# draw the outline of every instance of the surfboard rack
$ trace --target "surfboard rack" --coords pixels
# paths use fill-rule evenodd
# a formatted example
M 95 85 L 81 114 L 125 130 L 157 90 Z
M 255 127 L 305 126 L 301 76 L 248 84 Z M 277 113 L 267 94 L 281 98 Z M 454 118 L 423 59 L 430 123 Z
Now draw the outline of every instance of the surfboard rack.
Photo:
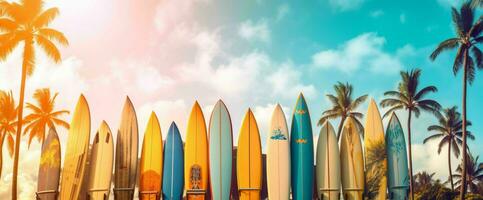
M 36 192 L 36 199 L 39 200 L 40 200 L 40 196 L 38 195 L 49 194 L 54 194 L 55 198 L 56 199 L 57 199 L 58 193 L 58 191 L 56 190 L 46 190 L 44 191 L 40 191 Z
M 188 196 L 189 195 L 202 195 L 206 194 L 206 190 L 202 189 L 190 189 L 186 191 L 186 195 Z
M 113 188 L 113 194 L 116 196 L 117 193 L 120 192 L 129 192 L 130 195 L 134 194 L 135 188 Z

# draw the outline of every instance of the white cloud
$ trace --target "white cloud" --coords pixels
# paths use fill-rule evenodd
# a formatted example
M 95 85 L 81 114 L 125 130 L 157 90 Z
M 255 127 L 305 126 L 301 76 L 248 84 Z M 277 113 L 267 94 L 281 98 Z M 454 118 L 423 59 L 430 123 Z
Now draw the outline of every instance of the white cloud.
M 277 11 L 276 20 L 278 21 L 282 20 L 286 15 L 290 13 L 290 7 L 288 3 L 283 3 L 285 4 L 281 4 L 277 9 Z
M 365 0 L 329 0 L 330 5 L 335 8 L 341 11 L 345 11 L 352 10 L 359 8 Z
M 385 52 L 383 48 L 386 42 L 385 38 L 377 35 L 376 33 L 364 33 L 348 41 L 336 49 L 331 49 L 320 51 L 312 56 L 312 62 L 315 67 L 325 69 L 333 69 L 345 72 L 346 73 L 351 73 L 362 68 L 366 68 L 375 73 L 389 74 L 397 72 L 402 68 L 402 63 L 398 57 L 398 55 L 395 55 Z
M 174 81 L 173 79 L 167 76 L 160 73 L 158 68 L 146 62 L 139 62 L 131 60 L 123 61 L 117 60 L 113 60 L 110 64 L 110 71 L 109 76 L 103 78 L 103 80 L 112 83 L 121 83 L 120 87 L 124 89 L 127 93 L 131 93 L 139 91 L 146 93 L 150 93 L 157 92 L 161 89 L 169 87 L 173 85 Z
M 376 18 L 380 17 L 380 16 L 384 15 L 384 11 L 382 10 L 374 10 L 376 11 L 372 11 L 370 14 L 371 17 Z
M 439 141 L 432 141 L 434 142 L 429 142 L 425 144 L 413 144 L 413 149 L 412 156 L 413 154 L 414 174 L 418 172 L 425 171 L 431 173 L 435 173 L 435 178 L 445 182 L 449 176 L 448 165 L 448 146 L 445 146 L 442 150 L 440 154 L 437 153 L 438 145 Z M 451 153 L 451 159 L 452 169 L 455 170 L 460 162 L 460 159 L 455 157 Z
M 267 81 L 271 86 L 272 96 L 281 96 L 287 98 L 292 98 L 298 95 L 298 93 L 303 92 L 307 97 L 312 97 L 316 95 L 316 88 L 312 85 L 305 85 L 301 82 L 303 74 L 299 71 L 296 70 L 291 62 L 285 62 L 280 65 L 277 70 L 276 70 L 271 74 L 267 77 Z
M 243 38 L 247 40 L 253 41 L 270 42 L 271 38 L 271 34 L 270 30 L 268 26 L 268 22 L 267 21 L 262 19 L 256 22 L 249 20 L 246 21 L 241 23 L 238 29 L 238 34 Z

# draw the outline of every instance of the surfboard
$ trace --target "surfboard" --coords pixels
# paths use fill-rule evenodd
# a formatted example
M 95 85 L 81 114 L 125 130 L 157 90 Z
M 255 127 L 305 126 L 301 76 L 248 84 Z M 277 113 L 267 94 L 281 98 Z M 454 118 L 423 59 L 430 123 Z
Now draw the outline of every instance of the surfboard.
M 318 197 L 322 200 L 338 200 L 340 196 L 341 175 L 340 168 L 340 157 L 338 144 L 334 129 L 332 125 L 327 120 L 323 125 L 320 131 L 318 140 L 317 144 L 316 163 L 316 171 L 317 189 Z
M 67 144 L 64 163 L 61 180 L 61 184 L 60 199 L 65 200 L 75 200 L 79 199 L 80 188 L 81 188 L 83 182 L 86 163 L 87 159 L 90 131 L 90 113 L 88 104 L 84 96 L 82 94 L 79 99 L 73 114 L 68 135 Z
M 232 151 L 233 147 L 232 134 L 232 127 L 230 115 L 224 103 L 220 99 L 215 105 L 211 114 L 209 128 L 209 163 L 210 169 L 209 173 L 210 177 L 210 185 L 212 200 L 225 200 L 230 199 L 231 191 L 232 161 Z
M 155 113 L 152 112 L 149 119 L 144 135 L 141 154 L 140 165 L 139 198 L 143 200 L 154 200 L 158 199 L 161 195 L 161 187 L 163 168 L 163 144 L 162 135 L 158 119 Z
M 88 198 L 86 199 L 99 200 L 104 200 L 109 198 L 110 189 L 113 164 L 114 147 L 113 142 L 112 133 L 109 127 L 104 120 L 101 125 L 94 138 L 91 150 L 90 161 L 89 165 L 90 165 L 88 184 L 87 192 Z
M 266 168 L 267 172 L 267 182 L 268 198 L 270 199 L 281 200 L 290 199 L 290 146 L 288 129 L 284 113 L 281 106 L 278 103 L 272 114 L 268 135 L 267 142 Z
M 240 200 L 258 200 L 260 199 L 262 184 L 262 159 L 261 144 L 258 126 L 255 118 L 251 110 L 248 109 L 241 126 L 238 140 L 237 157 L 236 155 L 237 175 L 237 183 Z
M 164 154 L 163 179 L 162 187 L 163 196 L 163 200 L 178 200 L 182 199 L 183 193 L 184 179 L 184 175 L 183 142 L 180 135 L 179 131 L 175 123 L 173 122 L 170 127 L 168 133 L 165 143 Z
M 388 183 L 389 199 L 398 200 L 404 200 L 409 199 L 408 193 L 409 191 L 409 185 L 408 164 L 405 140 L 403 130 L 399 120 L 395 113 L 393 113 L 389 121 L 386 131 L 387 157 L 388 169 L 387 173 Z
M 295 199 L 311 199 L 313 195 L 314 181 L 314 152 L 313 137 L 310 117 L 307 105 L 304 96 L 300 93 L 293 114 L 292 120 L 291 135 L 291 167 L 292 181 L 291 179 L 292 187 L 292 197 Z
M 55 200 L 57 199 L 59 183 L 60 176 L 61 156 L 61 148 L 59 139 L 55 129 L 51 127 L 45 140 L 42 145 L 41 156 L 39 163 L 39 168 L 37 190 L 37 196 L 39 200 Z
M 124 106 L 118 131 L 116 142 L 115 168 L 114 181 L 114 196 L 116 200 L 129 200 L 133 199 L 136 182 L 136 178 L 138 157 L 138 128 L 137 119 L 134 107 L 129 97 L 127 97 Z
M 370 199 L 386 200 L 387 187 L 386 172 L 387 168 L 386 151 L 386 147 L 384 134 L 384 130 L 381 117 L 375 101 L 371 98 L 366 116 L 366 120 L 364 130 L 365 163 L 366 179 L 366 192 L 365 196 Z
M 345 200 L 363 200 L 362 196 L 364 191 L 364 167 L 363 152 L 361 143 L 360 134 L 352 118 L 347 118 L 342 132 L 340 144 L 340 156 L 342 189 Z
M 186 196 L 188 200 L 203 200 L 205 199 L 208 187 L 208 145 L 206 127 L 204 116 L 201 108 L 197 101 L 195 102 L 190 115 L 187 128 L 185 148 L 184 182 L 186 190 Z

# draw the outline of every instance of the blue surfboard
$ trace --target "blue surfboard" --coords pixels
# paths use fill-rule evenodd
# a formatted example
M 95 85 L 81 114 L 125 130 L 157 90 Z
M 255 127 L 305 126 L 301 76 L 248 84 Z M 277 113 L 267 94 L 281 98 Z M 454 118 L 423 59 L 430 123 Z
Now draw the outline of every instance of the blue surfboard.
M 182 199 L 184 183 L 184 164 L 183 143 L 178 129 L 175 123 L 173 122 L 170 127 L 168 133 L 164 146 L 164 155 L 163 176 L 162 189 L 163 195 L 163 199 L 168 200 L 177 200 Z
M 396 200 L 404 200 L 408 199 L 409 184 L 408 165 L 406 146 L 403 130 L 399 121 L 395 113 L 394 112 L 391 116 L 386 132 L 387 156 L 387 161 L 388 165 L 387 170 L 387 179 L 388 183 L 389 199 Z
M 229 199 L 231 195 L 232 169 L 232 150 L 233 146 L 232 135 L 232 128 L 231 119 L 228 110 L 223 102 L 219 100 L 213 109 L 210 120 L 209 127 L 209 155 L 210 177 L 210 183 L 212 199 L 215 200 L 222 200 Z
M 291 130 L 291 168 L 292 198 L 295 200 L 305 200 L 312 199 L 314 187 L 314 152 L 313 137 L 310 117 L 306 102 L 302 94 L 299 95 L 293 114 Z

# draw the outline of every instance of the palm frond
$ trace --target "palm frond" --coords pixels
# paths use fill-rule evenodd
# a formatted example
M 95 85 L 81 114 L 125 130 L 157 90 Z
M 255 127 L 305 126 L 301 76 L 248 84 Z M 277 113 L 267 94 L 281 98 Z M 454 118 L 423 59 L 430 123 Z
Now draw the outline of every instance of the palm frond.
M 35 19 L 34 18 L 33 25 L 34 27 L 39 28 L 45 27 L 47 26 L 58 16 L 59 12 L 58 8 L 51 8 L 44 11 Z
M 44 50 L 46 54 L 56 62 L 60 62 L 61 60 L 61 56 L 59 51 L 57 47 L 48 39 L 43 36 L 38 35 L 35 37 L 38 45 Z
M 15 30 L 18 26 L 14 21 L 8 18 L 0 18 L 0 31 L 5 32 L 11 32 L 15 31 Z
M 440 43 L 436 48 L 431 54 L 430 57 L 430 59 L 434 61 L 443 51 L 450 50 L 458 46 L 459 44 L 459 38 L 450 38 Z
M 483 55 L 481 51 L 478 47 L 475 46 L 471 49 L 476 63 L 476 67 L 479 69 L 483 69 L 483 62 L 482 64 L 483 59 Z
M 437 133 L 439 134 L 434 134 L 428 137 L 423 140 L 423 144 L 427 144 L 426 143 L 440 138 L 445 136 L 445 134 L 441 133 Z
M 398 99 L 388 98 L 387 99 L 383 99 L 380 103 L 380 104 L 382 107 L 395 106 L 401 105 L 405 106 L 406 104 L 406 103 Z
M 423 98 L 427 95 L 432 92 L 434 93 L 438 91 L 438 89 L 434 86 L 428 86 L 422 89 L 418 92 L 416 94 L 414 98 L 415 100 L 419 100 Z
M 358 106 L 359 108 L 360 104 L 361 104 L 367 99 L 368 95 L 364 95 L 362 96 L 361 96 L 357 98 L 351 103 L 350 108 L 353 110 L 357 109 Z
M 48 28 L 43 28 L 38 30 L 39 34 L 50 40 L 56 41 L 57 42 L 62 45 L 66 46 L 70 44 L 69 43 L 67 39 L 63 33 L 54 29 Z
M 436 131 L 442 134 L 445 133 L 447 134 L 447 130 L 443 127 L 438 125 L 432 125 L 428 127 L 427 130 L 430 131 Z
M 401 109 L 404 109 L 404 106 L 402 105 L 398 105 L 396 106 L 395 106 L 391 108 L 383 115 L 383 119 L 385 118 L 394 112 Z

